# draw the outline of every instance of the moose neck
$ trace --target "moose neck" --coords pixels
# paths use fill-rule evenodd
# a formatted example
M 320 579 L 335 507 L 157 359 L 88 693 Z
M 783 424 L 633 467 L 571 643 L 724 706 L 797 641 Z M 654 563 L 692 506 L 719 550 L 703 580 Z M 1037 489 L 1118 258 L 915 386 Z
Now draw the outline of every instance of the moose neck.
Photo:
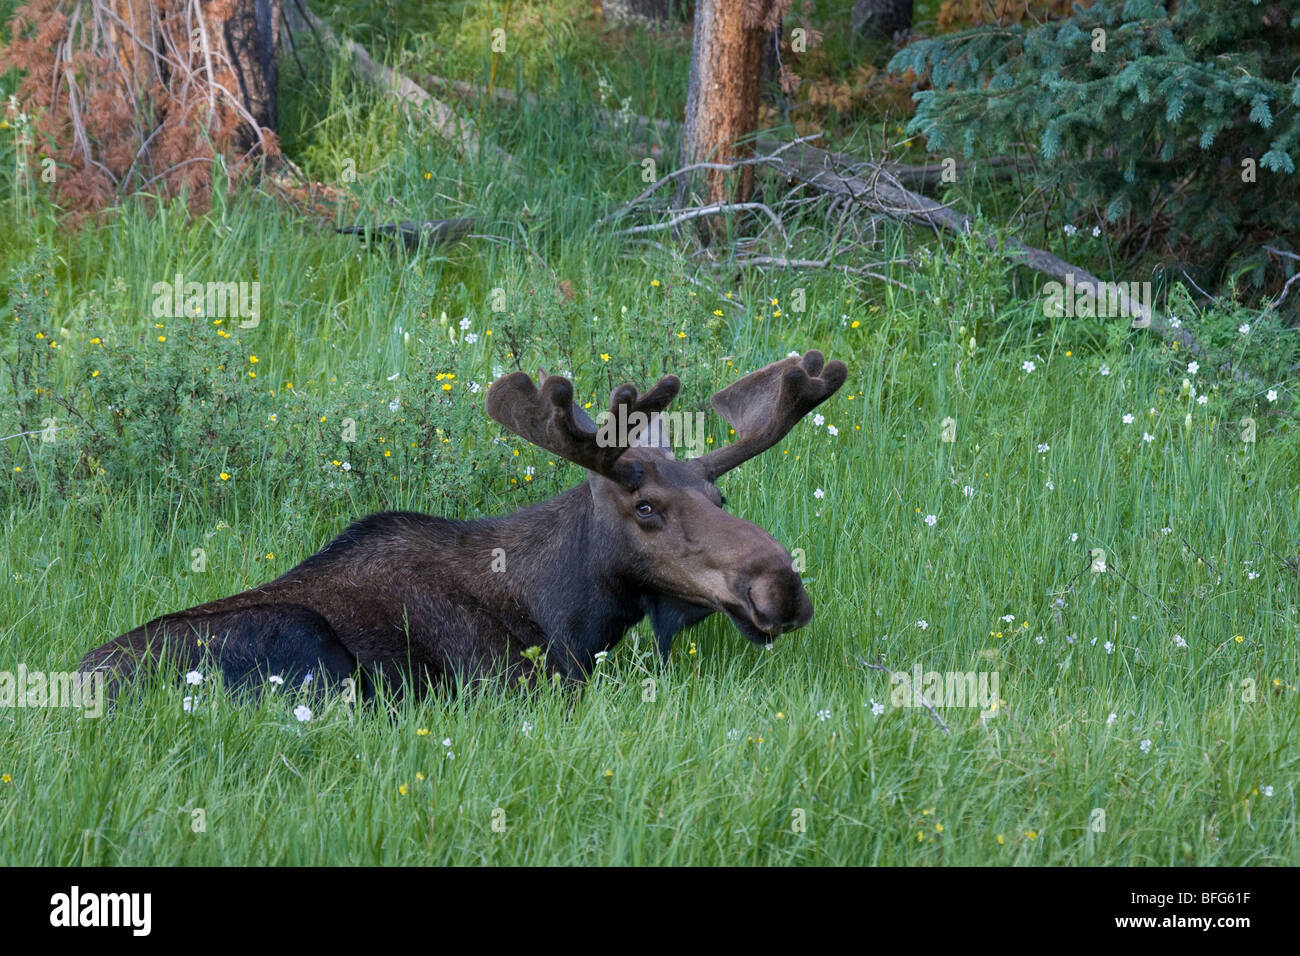
M 560 670 L 573 673 L 591 668 L 595 653 L 610 648 L 645 612 L 638 589 L 620 580 L 616 568 L 620 556 L 613 549 L 609 529 L 601 528 L 587 481 L 552 499 L 492 521 L 489 548 L 500 548 L 505 552 L 506 573 L 499 576 L 500 584 L 517 606 L 521 606 L 546 634 L 548 655 Z

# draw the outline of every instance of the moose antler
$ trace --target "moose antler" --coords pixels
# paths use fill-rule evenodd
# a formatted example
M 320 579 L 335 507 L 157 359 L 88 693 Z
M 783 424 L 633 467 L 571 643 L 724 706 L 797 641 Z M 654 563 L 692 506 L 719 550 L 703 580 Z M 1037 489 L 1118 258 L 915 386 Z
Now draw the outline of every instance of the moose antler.
M 677 376 L 665 376 L 648 392 L 640 394 L 634 385 L 626 383 L 614 389 L 610 397 L 610 415 L 626 425 L 626 442 L 598 442 L 598 430 L 585 412 L 573 403 L 573 385 L 567 378 L 539 373 L 540 390 L 526 372 L 519 371 L 500 377 L 489 389 L 485 405 L 488 414 L 508 429 L 535 444 L 629 488 L 638 488 L 642 478 L 640 466 L 620 460 L 655 413 L 660 412 L 673 400 L 681 386 Z
M 826 363 L 821 352 L 812 349 L 801 356 L 790 356 L 743 377 L 714 395 L 711 402 L 714 408 L 736 431 L 737 441 L 694 460 L 710 481 L 776 444 L 806 413 L 832 395 L 845 381 L 847 370 L 843 362 L 836 360 Z

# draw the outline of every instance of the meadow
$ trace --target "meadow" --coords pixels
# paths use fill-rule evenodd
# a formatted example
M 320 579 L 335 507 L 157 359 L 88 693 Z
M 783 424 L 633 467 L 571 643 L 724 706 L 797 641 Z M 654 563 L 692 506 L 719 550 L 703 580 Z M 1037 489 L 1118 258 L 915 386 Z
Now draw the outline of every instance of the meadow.
M 599 666 L 584 690 L 482 691 L 367 706 L 312 701 L 308 720 L 290 692 L 236 705 L 213 686 L 162 675 L 97 720 L 60 708 L 0 707 L 0 864 L 375 864 L 1248 865 L 1299 863 L 1300 459 L 1292 378 L 1238 379 L 1233 370 L 1294 365 L 1294 333 L 1251 304 L 1198 305 L 1178 286 L 1157 303 L 1233 364 L 1199 362 L 1121 319 L 1046 317 L 1034 278 L 983 246 L 881 223 L 880 244 L 894 283 L 831 272 L 703 268 L 674 249 L 619 240 L 598 219 L 644 186 L 623 142 L 590 124 L 593 109 L 627 96 L 635 112 L 668 116 L 684 92 L 680 43 L 593 67 L 590 38 L 572 35 L 505 80 L 562 90 L 533 108 L 484 110 L 480 124 L 528 166 L 522 177 L 461 159 L 335 63 L 310 78 L 288 72 L 281 142 L 310 174 L 325 180 L 353 161 L 362 220 L 479 215 L 493 237 L 413 252 L 377 241 L 370 249 L 263 191 L 217 194 L 206 212 L 134 198 L 104 217 L 69 225 L 30 181 L 14 176 L 15 136 L 0 128 L 0 469 L 0 671 L 72 671 L 85 651 L 149 619 L 270 580 L 320 548 L 355 517 L 405 508 L 459 518 L 507 513 L 579 483 L 583 472 L 506 433 L 483 413 L 484 388 L 504 369 L 571 373 L 582 400 L 600 407 L 615 384 L 681 376 L 680 409 L 705 411 L 712 391 L 790 352 L 816 348 L 849 365 L 848 384 L 773 450 L 724 477 L 728 508 L 803 553 L 813 622 L 762 649 L 718 615 L 680 636 L 662 670 L 644 621 Z M 258 321 L 157 313 L 155 284 L 186 279 L 261 283 Z M 891 671 L 998 674 L 993 707 L 901 707 Z M 1052 232 L 1072 255 L 1105 261 L 1105 234 Z M 993 192 L 980 211 L 990 225 L 1004 220 L 1015 199 Z M 727 441 L 726 423 L 711 415 L 709 442 Z

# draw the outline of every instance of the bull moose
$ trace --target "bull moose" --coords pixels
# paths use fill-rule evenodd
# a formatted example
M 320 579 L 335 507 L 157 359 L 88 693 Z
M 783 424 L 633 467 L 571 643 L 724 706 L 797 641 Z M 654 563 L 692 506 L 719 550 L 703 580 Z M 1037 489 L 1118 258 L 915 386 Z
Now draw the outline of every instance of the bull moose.
M 588 470 L 588 480 L 564 493 L 506 516 L 460 521 L 407 512 L 384 512 L 356 521 L 323 549 L 273 581 L 241 593 L 157 618 L 86 654 L 81 672 L 103 671 L 113 692 L 144 663 L 219 667 L 228 686 L 255 687 L 271 676 L 314 672 L 335 683 L 359 675 L 368 691 L 378 679 L 400 688 L 398 674 L 421 689 L 439 683 L 500 677 L 533 681 L 541 668 L 557 679 L 584 680 L 599 652 L 611 649 L 631 626 L 648 614 L 660 653 L 666 657 L 675 633 L 720 610 L 750 640 L 762 644 L 810 622 L 813 607 L 787 550 L 763 529 L 725 511 L 716 478 L 776 444 L 806 413 L 832 395 L 845 381 L 846 366 L 809 350 L 748 374 L 712 396 L 712 407 L 733 427 L 735 441 L 693 459 L 676 460 L 656 425 L 681 384 L 669 374 L 644 394 L 626 383 L 611 392 L 610 413 L 631 424 L 622 443 L 604 441 L 594 421 L 573 400 L 573 385 L 565 377 L 541 375 L 538 387 L 524 371 L 504 375 L 489 388 L 487 414 L 515 434 Z

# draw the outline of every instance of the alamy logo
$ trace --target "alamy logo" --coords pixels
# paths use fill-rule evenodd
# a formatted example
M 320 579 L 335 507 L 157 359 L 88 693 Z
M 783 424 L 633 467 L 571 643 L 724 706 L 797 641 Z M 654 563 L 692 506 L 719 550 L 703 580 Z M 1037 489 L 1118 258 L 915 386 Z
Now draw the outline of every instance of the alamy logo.
M 260 282 L 211 282 L 185 281 L 184 274 L 176 273 L 174 282 L 162 281 L 153 284 L 151 291 L 154 297 L 150 312 L 156 318 L 204 317 L 209 318 L 241 318 L 240 328 L 253 329 L 260 323 Z
M 151 931 L 151 893 L 83 893 L 74 884 L 69 893 L 54 894 L 51 898 L 50 924 L 55 927 L 131 927 L 134 936 L 148 936 Z
M 635 442 L 663 447 L 686 449 L 688 459 L 704 455 L 706 441 L 705 437 L 706 415 L 702 412 L 665 411 L 651 415 L 638 411 L 628 413 L 626 405 L 619 405 L 617 415 L 606 411 L 597 416 L 596 422 L 599 427 L 595 443 L 600 447 L 627 447 Z
M 1152 305 L 1152 286 L 1150 282 L 1111 283 L 1107 282 L 1094 283 L 1086 280 L 1076 281 L 1074 274 L 1068 273 L 1064 284 L 1054 281 L 1046 283 L 1043 289 L 1045 300 L 1043 305 L 1044 313 L 1047 317 L 1112 318 L 1136 318 L 1135 327 L 1144 327 L 1149 324 Z
M 19 664 L 16 672 L 0 671 L 0 708 L 71 708 L 83 710 L 83 717 L 94 718 L 102 716 L 104 709 L 104 675 L 103 671 L 77 672 L 48 672 L 28 670 L 23 664 Z
M 902 671 L 891 673 L 891 682 L 895 685 L 891 691 L 891 702 L 894 707 L 924 707 L 927 703 L 935 708 L 978 707 L 982 718 L 996 717 L 999 699 L 1000 672 L 953 672 L 923 671 L 921 663 L 916 663 L 911 674 Z

